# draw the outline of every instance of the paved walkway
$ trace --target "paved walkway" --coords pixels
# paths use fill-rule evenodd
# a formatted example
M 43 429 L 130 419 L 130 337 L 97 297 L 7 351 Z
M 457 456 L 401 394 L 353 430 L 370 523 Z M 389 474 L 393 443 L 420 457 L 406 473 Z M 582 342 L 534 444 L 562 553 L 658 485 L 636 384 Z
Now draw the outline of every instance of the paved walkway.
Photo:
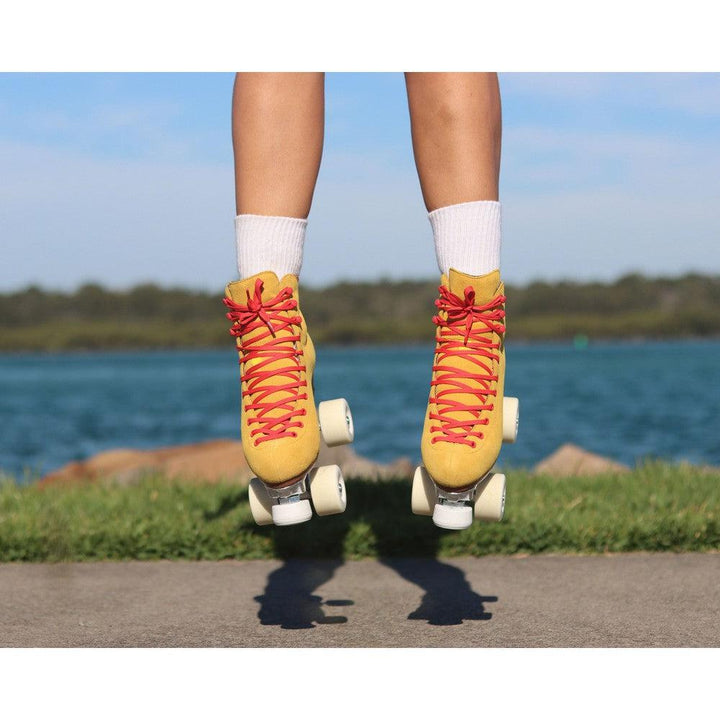
M 369 561 L 311 561 L 141 562 L 38 565 L 34 564 L 0 565 L 0 647 L 144 647 L 318 647 L 579 647 L 720 647 L 720 554 L 655 554 L 588 557 L 547 556 Z

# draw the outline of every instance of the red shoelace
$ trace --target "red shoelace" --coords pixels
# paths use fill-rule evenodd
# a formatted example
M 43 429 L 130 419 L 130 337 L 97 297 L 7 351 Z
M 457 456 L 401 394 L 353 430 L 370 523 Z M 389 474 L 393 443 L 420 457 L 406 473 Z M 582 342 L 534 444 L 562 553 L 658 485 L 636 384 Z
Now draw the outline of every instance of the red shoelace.
M 484 305 L 475 305 L 475 292 L 471 286 L 465 287 L 464 298 L 460 298 L 445 287 L 439 286 L 440 296 L 434 303 L 440 311 L 446 313 L 446 320 L 438 314 L 432 320 L 439 328 L 434 366 L 435 380 L 431 382 L 430 402 L 436 406 L 436 412 L 431 411 L 429 418 L 440 423 L 430 427 L 431 432 L 440 434 L 433 436 L 431 442 L 451 442 L 475 447 L 476 439 L 483 439 L 482 431 L 472 429 L 478 425 L 488 425 L 489 419 L 479 417 L 483 411 L 493 410 L 492 398 L 498 392 L 492 387 L 499 377 L 492 372 L 492 360 L 499 361 L 500 357 L 497 351 L 501 344 L 492 342 L 493 333 L 501 334 L 506 330 L 502 320 L 506 315 L 502 307 L 507 298 L 500 294 Z M 477 371 L 471 372 L 454 367 L 450 362 L 456 358 L 463 358 L 477 367 Z M 470 405 L 451 397 L 458 394 L 473 395 L 478 401 Z M 461 411 L 463 416 L 457 417 Z
M 299 349 L 301 316 L 287 314 L 297 309 L 297 300 L 292 297 L 292 289 L 286 286 L 273 298 L 262 301 L 263 282 L 257 278 L 253 296 L 247 291 L 247 305 L 239 304 L 227 298 L 222 300 L 231 311 L 225 316 L 234 323 L 229 333 L 242 340 L 238 343 L 239 364 L 248 368 L 241 376 L 241 381 L 247 383 L 247 389 L 242 392 L 243 401 L 250 400 L 244 407 L 250 426 L 257 425 L 251 432 L 255 445 L 271 440 L 297 436 L 292 428 L 302 427 L 303 423 L 298 418 L 306 414 L 306 410 L 297 408 L 297 401 L 308 397 L 307 393 L 301 393 L 300 389 L 307 386 L 306 380 L 301 380 L 301 375 L 306 369 L 300 360 L 304 350 Z M 280 360 L 287 360 L 285 364 L 268 369 L 269 365 Z M 268 397 L 280 393 L 280 397 L 269 402 Z M 265 328 L 264 332 L 253 333 L 260 328 Z M 277 415 L 278 409 L 286 412 Z M 290 381 L 282 383 L 282 378 Z

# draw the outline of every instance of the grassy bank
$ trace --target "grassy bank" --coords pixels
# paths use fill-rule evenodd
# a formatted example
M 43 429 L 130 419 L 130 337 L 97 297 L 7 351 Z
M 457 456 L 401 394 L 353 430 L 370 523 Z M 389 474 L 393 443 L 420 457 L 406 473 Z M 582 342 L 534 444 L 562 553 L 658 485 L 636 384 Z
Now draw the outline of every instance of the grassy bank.
M 233 348 L 234 342 L 228 333 L 229 323 L 222 318 L 206 322 L 199 321 L 167 323 L 154 320 L 140 321 L 68 320 L 40 323 L 32 327 L 0 328 L 0 352 L 47 352 L 116 350 Z M 580 334 L 595 340 L 643 339 L 664 340 L 720 337 L 720 313 L 708 313 L 687 312 L 678 314 L 656 313 L 630 313 L 607 317 L 579 314 L 513 317 L 509 331 L 512 341 L 526 342 L 571 341 Z M 331 345 L 421 343 L 431 344 L 434 337 L 434 325 L 430 322 L 431 312 L 425 318 L 397 323 L 393 319 L 362 320 L 335 320 L 326 324 L 310 323 L 314 343 Z
M 409 507 L 410 482 L 406 479 L 380 483 L 355 479 L 348 481 L 349 506 L 345 515 L 315 519 L 307 524 L 286 528 L 259 528 L 252 522 L 245 489 L 230 485 L 213 486 L 172 483 L 160 477 L 149 477 L 136 486 L 122 487 L 103 484 L 65 488 L 20 487 L 7 480 L 0 489 L 0 561 L 69 561 L 178 558 L 193 559 L 317 557 L 444 556 L 526 553 L 593 553 L 639 551 L 704 551 L 720 549 L 720 478 L 697 469 L 650 463 L 624 476 L 560 479 L 517 473 L 509 475 L 506 519 L 500 524 L 477 524 L 462 533 L 436 529 L 430 518 L 412 516 Z

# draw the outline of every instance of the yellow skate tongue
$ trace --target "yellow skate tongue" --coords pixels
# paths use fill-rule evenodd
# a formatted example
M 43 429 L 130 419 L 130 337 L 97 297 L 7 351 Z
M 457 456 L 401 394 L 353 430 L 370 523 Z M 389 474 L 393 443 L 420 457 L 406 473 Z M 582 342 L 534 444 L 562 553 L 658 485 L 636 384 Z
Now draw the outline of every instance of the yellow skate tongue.
M 437 343 L 435 384 L 432 395 L 436 401 L 434 411 L 443 417 L 432 423 L 437 430 L 438 436 L 455 442 L 471 433 L 482 433 L 482 425 L 477 425 L 484 415 L 482 411 L 462 408 L 476 408 L 492 404 L 494 396 L 467 392 L 468 388 L 477 391 L 494 389 L 496 383 L 488 379 L 477 379 L 494 376 L 497 371 L 497 363 L 479 351 L 474 351 L 473 347 L 478 345 L 477 339 L 466 341 L 467 326 L 465 322 L 450 329 L 438 327 L 438 336 L 451 341 L 450 343 Z M 474 291 L 473 306 L 487 305 L 503 291 L 498 270 L 482 276 L 472 276 L 450 268 L 449 277 L 442 276 L 442 284 L 464 304 L 468 287 Z M 494 343 L 498 341 L 497 334 L 489 331 L 481 336 Z M 437 315 L 444 321 L 452 320 L 451 314 L 441 309 Z M 470 324 L 474 332 L 485 327 L 481 321 L 476 320 Z M 476 434 L 464 444 L 480 439 Z M 489 353 L 497 354 L 499 350 L 493 349 Z
M 283 287 L 290 286 L 297 296 L 298 282 L 297 276 L 291 275 L 286 275 L 281 281 L 275 273 L 271 271 L 265 271 L 252 276 L 243 280 L 239 280 L 229 284 L 226 289 L 226 295 L 235 302 L 241 304 L 247 304 L 248 298 L 248 293 L 251 299 L 255 292 L 256 280 L 259 279 L 263 282 L 262 295 L 263 301 L 268 301 L 277 295 Z
M 446 284 L 450 291 L 459 297 L 464 298 L 465 289 L 470 285 L 475 291 L 475 304 L 481 304 L 486 303 L 498 294 L 500 283 L 500 274 L 498 269 L 485 275 L 479 276 L 472 276 L 461 272 L 451 268 L 449 272 L 449 277 L 442 284 Z
M 291 298 L 298 301 L 298 278 L 293 275 L 287 275 L 280 280 L 273 272 L 268 271 L 228 285 L 225 296 L 239 305 L 257 309 L 257 319 L 252 330 L 244 333 L 239 340 L 245 348 L 254 348 L 251 352 L 241 353 L 243 376 L 250 374 L 250 381 L 242 383 L 244 392 L 252 385 L 253 393 L 243 398 L 243 408 L 259 399 L 262 404 L 283 403 L 277 407 L 260 410 L 254 409 L 249 411 L 249 417 L 261 417 L 262 421 L 285 416 L 297 407 L 297 395 L 304 394 L 304 388 L 291 388 L 268 392 L 272 387 L 293 384 L 304 379 L 305 373 L 297 368 L 305 365 L 303 356 L 293 356 L 291 350 L 300 344 L 290 340 L 294 336 L 299 336 L 301 332 L 300 326 L 296 324 L 288 325 L 277 320 L 278 316 L 284 319 L 296 318 L 301 314 L 296 303 L 294 308 L 281 311 L 260 307 L 257 297 L 258 278 L 262 283 L 260 297 L 263 306 L 272 302 L 286 287 L 292 290 Z M 267 376 L 261 378 L 254 376 L 253 369 Z M 252 428 L 260 428 L 261 424 L 253 423 Z M 273 353 L 282 355 L 273 360 Z M 293 423 L 300 420 L 295 417 Z

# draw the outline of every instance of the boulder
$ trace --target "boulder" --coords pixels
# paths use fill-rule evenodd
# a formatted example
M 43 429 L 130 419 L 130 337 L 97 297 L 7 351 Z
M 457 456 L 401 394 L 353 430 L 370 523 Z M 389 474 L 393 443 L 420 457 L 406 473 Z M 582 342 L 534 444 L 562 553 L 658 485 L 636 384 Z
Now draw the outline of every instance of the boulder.
M 224 440 L 213 440 L 200 443 L 148 450 L 117 449 L 100 453 L 84 461 L 70 463 L 39 480 L 39 486 L 62 483 L 92 482 L 102 478 L 122 484 L 134 483 L 145 474 L 156 472 L 170 478 L 209 483 L 227 481 L 246 485 L 253 474 L 248 465 L 240 441 Z M 379 479 L 394 477 L 409 477 L 415 468 L 409 459 L 401 458 L 389 464 L 380 464 L 358 455 L 348 446 L 329 448 L 322 443 L 318 464 L 323 465 L 338 464 L 345 478 L 356 477 Z
M 339 465 L 345 478 L 358 477 L 369 479 L 385 479 L 397 477 L 411 477 L 416 467 L 409 458 L 399 458 L 388 464 L 378 463 L 356 454 L 349 445 L 329 447 L 322 443 L 318 463 L 322 465 L 330 465 L 335 464 Z
M 631 471 L 629 467 L 613 460 L 587 451 L 575 445 L 568 443 L 563 445 L 549 456 L 537 464 L 533 470 L 535 474 L 539 474 L 560 477 L 597 475 L 611 473 L 623 473 Z

